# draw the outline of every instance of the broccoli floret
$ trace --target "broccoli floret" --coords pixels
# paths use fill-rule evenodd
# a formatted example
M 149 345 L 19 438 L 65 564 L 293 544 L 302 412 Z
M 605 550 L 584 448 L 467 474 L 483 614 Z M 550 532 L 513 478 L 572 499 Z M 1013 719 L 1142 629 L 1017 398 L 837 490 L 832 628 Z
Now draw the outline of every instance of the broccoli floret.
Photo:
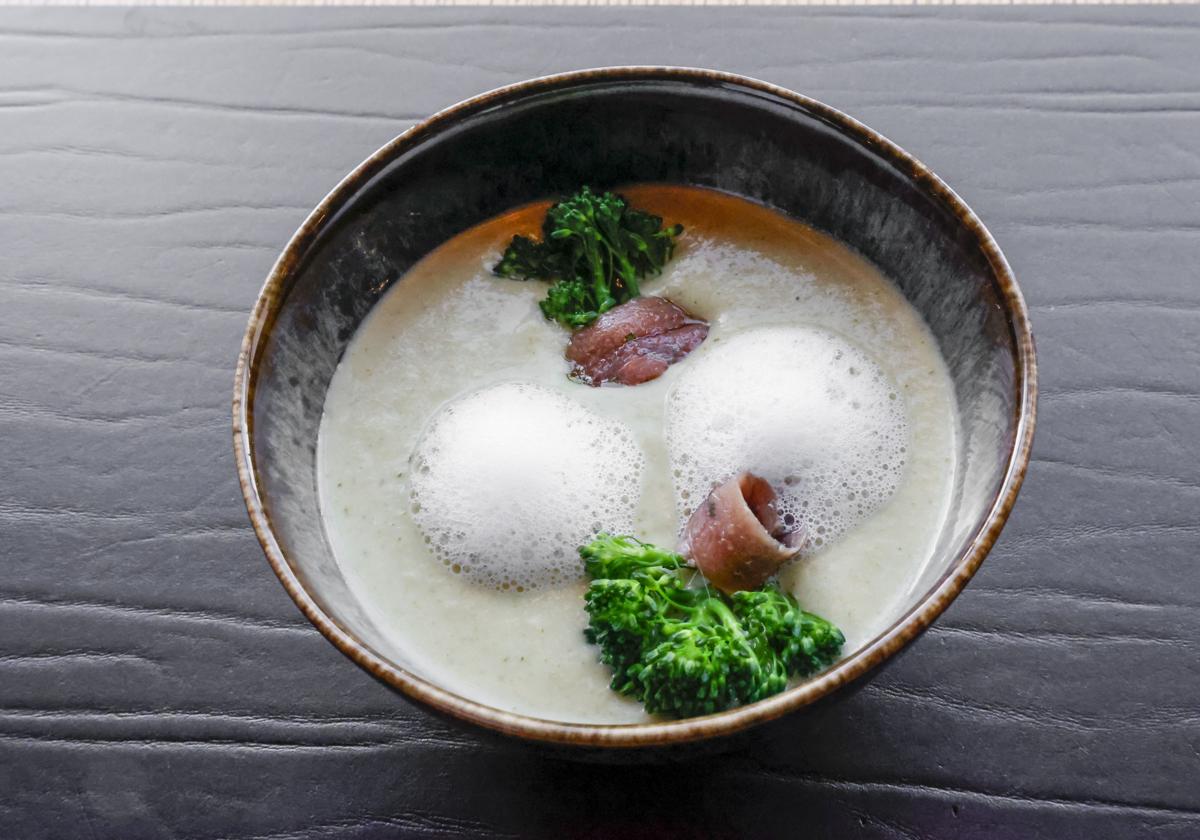
M 629 670 L 640 662 L 644 639 L 652 633 L 658 605 L 638 582 L 630 579 L 598 580 L 587 591 L 585 603 L 591 619 L 585 634 L 588 641 L 599 646 L 601 662 L 613 669 L 611 688 L 621 694 L 635 694 L 637 689 Z
M 614 536 L 601 533 L 590 543 L 580 548 L 579 552 L 585 564 L 585 569 L 589 576 L 597 579 L 630 577 L 634 571 L 655 569 L 672 570 L 682 568 L 687 563 L 680 555 L 666 551 L 628 536 Z
M 550 286 L 544 299 L 538 304 L 547 319 L 557 320 L 571 327 L 585 326 L 597 317 L 599 313 L 594 310 L 586 284 L 578 280 L 560 280 Z
M 659 631 L 666 638 L 645 653 L 641 669 L 632 669 L 641 686 L 644 706 L 650 713 L 686 717 L 712 713 L 765 698 L 786 688 L 788 674 L 783 662 L 763 640 L 750 634 L 720 597 L 705 593 L 681 618 L 666 619 Z
M 639 664 L 647 640 L 659 633 L 665 615 L 693 599 L 674 570 L 683 566 L 683 558 L 628 537 L 617 537 L 601 534 L 590 544 L 579 549 L 588 574 L 594 579 L 585 596 L 585 604 L 591 620 L 584 636 L 601 649 L 601 661 L 613 668 L 612 688 L 620 693 L 640 696 L 640 688 L 634 683 L 631 668 Z
M 659 272 L 673 253 L 676 238 L 683 232 L 680 224 L 664 228 L 660 217 L 630 208 L 626 199 L 609 191 L 598 195 L 585 186 L 575 195 L 550 207 L 544 220 L 541 243 L 524 236 L 515 236 L 494 268 L 494 273 L 504 277 L 554 281 L 540 307 L 546 316 L 573 328 L 588 324 L 605 311 L 640 294 L 640 279 Z
M 783 690 L 791 673 L 807 674 L 836 660 L 844 638 L 828 621 L 801 610 L 795 599 L 772 584 L 752 592 L 741 592 L 729 597 L 707 587 L 699 575 L 686 570 L 685 558 L 630 537 L 602 535 L 579 550 L 592 580 L 584 599 L 590 622 L 584 636 L 599 647 L 601 661 L 613 668 L 612 689 L 642 701 L 649 713 L 683 717 L 712 713 L 762 699 Z
M 790 672 L 806 675 L 824 668 L 836 661 L 845 640 L 840 630 L 827 620 L 803 610 L 793 596 L 780 590 L 776 584 L 770 583 L 758 590 L 737 592 L 730 596 L 732 610 L 750 631 L 765 638 L 786 664 Z

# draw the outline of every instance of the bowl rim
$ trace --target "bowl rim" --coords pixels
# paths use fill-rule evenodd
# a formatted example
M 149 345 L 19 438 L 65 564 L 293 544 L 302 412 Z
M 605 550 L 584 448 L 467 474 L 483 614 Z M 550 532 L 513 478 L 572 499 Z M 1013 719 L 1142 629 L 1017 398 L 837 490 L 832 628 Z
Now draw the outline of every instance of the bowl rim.
M 233 394 L 233 446 L 239 481 L 250 520 L 269 564 L 298 608 L 329 641 L 367 672 L 416 701 L 454 718 L 522 739 L 572 746 L 630 748 L 664 746 L 725 736 L 774 719 L 821 699 L 879 666 L 927 628 L 967 584 L 995 542 L 1012 509 L 1029 462 L 1036 417 L 1037 365 L 1028 309 L 1012 271 L 990 232 L 961 198 L 930 169 L 888 139 L 848 115 L 814 99 L 754 78 L 718 71 L 676 66 L 621 66 L 559 73 L 504 86 L 443 109 L 389 141 L 346 175 L 307 217 L 276 260 L 254 304 L 238 357 Z M 397 156 L 478 112 L 529 96 L 563 88 L 609 81 L 677 81 L 700 86 L 723 85 L 781 98 L 833 126 L 894 166 L 931 199 L 948 209 L 971 234 L 989 264 L 1013 336 L 1015 351 L 1016 428 L 1002 479 L 983 520 L 940 580 L 884 631 L 842 661 L 800 684 L 761 701 L 704 717 L 633 724 L 594 724 L 553 721 L 506 711 L 462 697 L 390 662 L 372 650 L 319 606 L 288 562 L 274 534 L 262 496 L 252 444 L 254 390 L 263 349 L 298 265 L 326 222 L 363 186 Z

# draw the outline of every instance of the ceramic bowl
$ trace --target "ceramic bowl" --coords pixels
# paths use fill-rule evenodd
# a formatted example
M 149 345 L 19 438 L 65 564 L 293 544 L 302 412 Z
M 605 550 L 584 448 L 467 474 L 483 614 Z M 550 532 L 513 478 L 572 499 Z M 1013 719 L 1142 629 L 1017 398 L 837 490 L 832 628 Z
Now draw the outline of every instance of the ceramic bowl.
M 357 664 L 408 697 L 445 715 L 521 738 L 576 747 L 632 748 L 671 745 L 726 736 L 807 706 L 866 676 L 920 634 L 957 596 L 993 545 L 1012 507 L 1027 465 L 1035 420 L 1036 362 L 1026 307 L 1009 266 L 985 226 L 948 186 L 917 160 L 871 129 L 820 102 L 762 82 L 713 71 L 671 68 L 611 68 L 536 79 L 487 93 L 440 112 L 373 153 L 319 204 L 289 242 L 271 272 L 252 313 L 239 360 L 233 406 L 236 462 L 248 511 L 270 565 L 301 610 L 326 637 Z M 954 382 L 961 418 L 960 455 L 951 512 L 927 575 L 902 615 L 882 633 L 830 669 L 768 700 L 703 718 L 632 725 L 575 724 L 542 720 L 489 707 L 450 692 L 393 657 L 344 580 L 324 533 L 315 478 L 316 443 L 325 393 L 342 353 L 371 307 L 419 258 L 461 231 L 519 204 L 572 192 L 582 183 L 604 187 L 633 182 L 668 182 L 714 188 L 750 198 L 835 236 L 882 269 L 924 317 L 939 343 Z

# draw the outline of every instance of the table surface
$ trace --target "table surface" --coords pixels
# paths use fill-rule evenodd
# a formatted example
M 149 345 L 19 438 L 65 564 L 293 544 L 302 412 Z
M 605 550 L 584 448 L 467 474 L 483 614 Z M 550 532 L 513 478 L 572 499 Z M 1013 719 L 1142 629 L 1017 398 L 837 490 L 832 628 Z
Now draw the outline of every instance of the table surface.
M 702 837 L 1194 838 L 1200 835 L 1200 206 L 1200 10 L 1163 7 L 1014 9 L 619 10 L 615 9 L 153 10 L 0 12 L 0 582 L 0 837 L 12 838 Z M 841 704 L 791 718 L 743 751 L 668 766 L 627 768 L 574 764 L 456 727 L 406 703 L 351 664 L 304 621 L 270 571 L 247 524 L 231 461 L 229 403 L 236 352 L 249 308 L 275 256 L 311 206 L 359 160 L 417 119 L 475 92 L 547 72 L 612 63 L 681 63 L 741 71 L 810 94 L 865 120 L 931 165 L 983 216 L 1008 254 L 1032 307 L 1044 385 L 1034 461 L 1011 523 L 973 583 L 921 641 L 877 680 Z

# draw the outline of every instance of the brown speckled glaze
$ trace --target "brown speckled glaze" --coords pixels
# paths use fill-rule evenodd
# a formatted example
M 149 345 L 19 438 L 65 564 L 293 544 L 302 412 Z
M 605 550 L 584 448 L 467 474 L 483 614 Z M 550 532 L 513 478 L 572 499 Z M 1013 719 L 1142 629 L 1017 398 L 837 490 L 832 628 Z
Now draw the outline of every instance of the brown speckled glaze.
M 305 221 L 279 257 L 252 312 L 237 368 L 233 405 L 235 457 L 249 515 L 271 567 L 302 611 L 340 650 L 376 677 L 442 714 L 525 739 L 577 747 L 657 747 L 730 735 L 813 703 L 872 671 L 927 628 L 969 581 L 1005 524 L 1026 470 L 1035 422 L 1036 366 L 1028 313 L 1010 268 L 990 234 L 968 207 L 931 171 L 885 138 L 829 106 L 759 81 L 706 70 L 632 67 L 584 71 L 529 81 L 484 94 L 441 112 L 388 143 L 347 176 Z M 325 391 L 346 344 L 372 305 L 416 260 L 453 235 L 517 204 L 570 191 L 583 182 L 600 188 L 638 181 L 682 183 L 721 189 L 759 201 L 836 236 L 878 265 L 925 316 L 947 359 L 960 407 L 962 431 L 955 499 L 926 591 L 895 624 L 836 666 L 772 698 L 720 714 L 681 721 L 628 725 L 585 725 L 546 721 L 487 707 L 444 690 L 380 654 L 379 634 L 347 589 L 325 538 L 315 487 L 315 445 Z

